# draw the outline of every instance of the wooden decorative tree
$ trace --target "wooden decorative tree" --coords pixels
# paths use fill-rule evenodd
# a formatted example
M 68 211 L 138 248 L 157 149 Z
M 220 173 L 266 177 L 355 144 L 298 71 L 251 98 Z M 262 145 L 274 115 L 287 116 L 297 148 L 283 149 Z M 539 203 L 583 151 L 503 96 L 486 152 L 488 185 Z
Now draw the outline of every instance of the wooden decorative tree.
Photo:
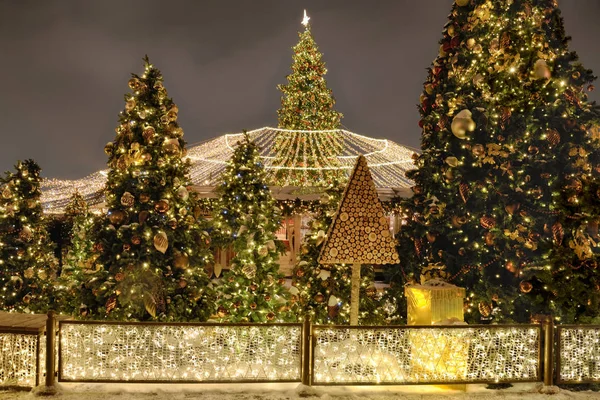
M 355 326 L 358 322 L 358 314 L 360 279 L 360 266 L 364 263 L 381 265 L 386 264 L 397 264 L 399 260 L 395 240 L 391 234 L 388 221 L 378 196 L 365 156 L 359 155 L 348 184 L 345 190 L 334 220 L 330 227 L 318 260 L 322 264 L 352 264 L 352 279 L 350 324 Z

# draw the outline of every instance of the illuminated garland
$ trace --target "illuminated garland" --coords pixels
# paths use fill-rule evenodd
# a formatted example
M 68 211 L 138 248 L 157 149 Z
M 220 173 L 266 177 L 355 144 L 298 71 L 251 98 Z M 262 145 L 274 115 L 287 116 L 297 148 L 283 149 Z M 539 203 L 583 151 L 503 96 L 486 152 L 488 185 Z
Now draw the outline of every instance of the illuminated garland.
M 416 150 L 398 144 L 388 139 L 376 139 L 341 129 L 332 131 L 315 131 L 293 130 L 266 127 L 247 132 L 249 136 L 259 147 L 261 160 L 265 167 L 270 184 L 274 184 L 275 175 L 278 170 L 286 170 L 298 177 L 309 173 L 324 177 L 330 169 L 340 171 L 346 176 L 350 173 L 359 154 L 364 155 L 368 162 L 376 187 L 381 188 L 407 189 L 412 186 L 412 181 L 406 177 L 406 172 L 414 168 L 412 157 Z M 225 169 L 227 162 L 233 154 L 233 148 L 243 137 L 243 133 L 235 133 L 221 136 L 188 148 L 187 156 L 191 163 L 190 178 L 194 186 L 213 188 L 219 184 L 219 178 Z M 324 162 L 319 168 L 302 166 L 303 155 L 299 155 L 297 160 L 291 165 L 284 166 L 277 163 L 274 147 L 278 137 L 282 135 L 293 137 L 297 141 L 321 133 L 326 134 L 333 132 L 339 136 L 342 144 L 342 150 L 335 160 L 331 159 L 330 163 Z M 77 180 L 67 180 L 49 179 L 42 182 L 42 202 L 46 213 L 62 213 L 72 194 L 77 191 L 82 195 L 90 206 L 98 206 L 104 202 L 103 190 L 109 170 L 103 170 Z M 314 146 L 322 146 L 317 142 Z

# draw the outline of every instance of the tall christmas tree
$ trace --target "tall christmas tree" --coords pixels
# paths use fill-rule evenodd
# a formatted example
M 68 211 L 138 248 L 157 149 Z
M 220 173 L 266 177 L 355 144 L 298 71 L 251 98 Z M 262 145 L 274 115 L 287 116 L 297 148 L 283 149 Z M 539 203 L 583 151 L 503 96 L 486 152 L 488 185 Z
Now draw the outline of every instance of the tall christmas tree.
M 230 271 L 224 274 L 222 284 L 219 288 L 218 315 L 222 321 L 235 322 L 279 322 L 289 320 L 290 316 L 287 305 L 289 294 L 284 285 L 285 281 L 279 272 L 278 255 L 275 233 L 280 227 L 281 221 L 276 202 L 266 184 L 266 174 L 256 146 L 244 132 L 244 139 L 238 145 L 221 178 L 222 182 L 217 189 L 219 200 L 215 207 L 214 226 L 217 232 L 231 243 L 236 254 L 232 260 Z
M 415 161 L 419 169 L 410 176 L 415 179 L 413 213 L 406 223 L 423 264 L 439 263 L 445 266 L 453 283 L 466 287 L 471 294 L 469 319 L 473 321 L 506 320 L 529 321 L 532 315 L 543 313 L 565 322 L 588 321 L 598 317 L 600 297 L 600 273 L 597 267 L 600 193 L 598 183 L 600 154 L 597 107 L 587 102 L 586 90 L 593 90 L 594 75 L 577 62 L 577 54 L 569 50 L 562 19 L 555 0 L 456 0 L 443 33 L 439 55 L 431 67 L 421 98 L 422 155 Z
M 32 159 L 17 163 L 15 172 L 8 172 L 0 181 L 0 288 L 0 308 L 5 311 L 32 312 L 44 312 L 54 303 L 54 285 L 59 264 L 53 255 L 53 248 L 44 224 L 42 207 L 40 200 L 40 168 Z
M 351 265 L 346 264 L 322 265 L 318 264 L 318 258 L 328 230 L 339 205 L 344 188 L 339 182 L 333 182 L 326 190 L 321 199 L 313 218 L 309 224 L 310 234 L 306 235 L 302 244 L 298 262 L 293 271 L 292 287 L 289 291 L 292 295 L 293 310 L 298 315 L 309 315 L 313 323 L 322 324 L 349 324 L 350 313 Z M 377 291 L 373 283 L 374 275 L 373 266 L 364 264 L 361 269 L 359 320 L 360 324 L 383 324 L 385 316 L 379 306 Z
M 305 11 L 303 23 L 305 30 L 299 34 L 300 42 L 293 48 L 294 54 L 291 74 L 287 76 L 288 84 L 278 86 L 282 93 L 281 107 L 278 111 L 280 128 L 297 132 L 283 132 L 278 135 L 273 150 L 275 154 L 273 165 L 278 167 L 275 177 L 276 183 L 280 186 L 323 186 L 343 177 L 337 157 L 341 154 L 343 144 L 340 135 L 334 130 L 339 129 L 342 114 L 333 109 L 335 102 L 332 92 L 327 86 L 324 76 L 327 72 L 322 56 L 313 38 Z
M 99 271 L 89 276 L 83 284 L 81 313 L 95 318 L 145 320 L 204 321 L 214 312 L 214 293 L 203 267 L 212 259 L 208 247 L 208 234 L 203 229 L 203 221 L 193 193 L 189 188 L 189 160 L 185 159 L 185 143 L 182 129 L 177 123 L 178 109 L 165 90 L 161 73 L 145 58 L 145 73 L 141 76 L 134 75 L 128 82 L 132 92 L 125 96 L 125 110 L 121 112 L 116 138 L 105 146 L 110 170 L 107 181 L 106 198 L 108 212 L 97 225 L 94 249 L 97 253 L 94 268 Z

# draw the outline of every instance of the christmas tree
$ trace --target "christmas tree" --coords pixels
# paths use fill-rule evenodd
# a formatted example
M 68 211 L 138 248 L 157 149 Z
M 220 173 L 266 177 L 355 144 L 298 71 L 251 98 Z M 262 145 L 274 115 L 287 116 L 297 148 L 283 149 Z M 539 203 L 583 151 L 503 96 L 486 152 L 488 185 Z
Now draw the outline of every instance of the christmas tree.
M 161 73 L 145 58 L 145 73 L 141 76 L 133 75 L 129 82 L 132 92 L 125 96 L 125 110 L 121 112 L 116 138 L 105 146 L 110 170 L 107 181 L 106 196 L 107 214 L 94 226 L 95 238 L 93 248 L 97 255 L 94 267 L 98 272 L 88 275 L 83 285 L 81 300 L 81 314 L 98 318 L 134 320 L 204 321 L 212 314 L 214 306 L 214 293 L 203 267 L 212 260 L 208 247 L 208 233 L 203 229 L 204 221 L 200 219 L 200 210 L 189 187 L 189 160 L 185 159 L 185 145 L 182 128 L 177 123 L 178 109 L 165 90 Z
M 68 250 L 65 257 L 60 276 L 59 281 L 60 298 L 58 299 L 60 306 L 61 312 L 74 315 L 78 313 L 80 305 L 73 302 L 73 299 L 77 299 L 80 286 L 85 280 L 86 274 L 93 273 L 93 265 L 94 257 L 98 257 L 93 251 L 93 242 L 90 236 L 94 221 L 94 216 L 90 211 L 88 205 L 82 196 L 76 191 L 71 197 L 70 201 L 65 208 L 65 219 L 64 224 L 70 226 Z
M 422 137 L 422 153 L 415 162 L 419 168 L 410 175 L 415 181 L 413 204 L 409 208 L 413 213 L 406 221 L 416 253 L 423 263 L 444 265 L 452 283 L 467 288 L 470 297 L 470 321 L 508 320 L 527 321 L 536 314 L 551 314 L 561 322 L 581 322 L 597 319 L 600 299 L 600 274 L 597 267 L 600 193 L 598 182 L 600 153 L 597 108 L 587 101 L 586 91 L 593 90 L 591 83 L 595 77 L 577 61 L 577 54 L 569 50 L 562 19 L 555 0 L 456 0 L 443 33 L 439 54 L 429 71 L 420 102 Z
M 42 207 L 40 201 L 40 168 L 32 159 L 17 163 L 15 172 L 8 172 L 0 180 L 0 288 L 0 308 L 5 311 L 32 312 L 45 312 L 54 301 L 54 284 L 59 264 L 53 255 L 53 248 L 44 224 Z
M 318 264 L 318 258 L 329 227 L 338 208 L 344 188 L 339 182 L 333 182 L 325 191 L 315 211 L 314 217 L 309 224 L 310 233 L 304 237 L 298 262 L 293 271 L 293 280 L 291 289 L 293 308 L 296 315 L 309 315 L 313 323 L 320 324 L 349 324 L 350 310 L 351 272 L 351 265 L 344 264 L 322 265 Z M 360 324 L 383 324 L 385 315 L 380 310 L 376 289 L 373 283 L 374 275 L 373 266 L 364 264 L 361 269 L 359 320 Z
M 327 72 L 321 53 L 313 38 L 306 13 L 303 22 L 305 30 L 299 34 L 300 42 L 293 48 L 294 54 L 291 74 L 287 76 L 287 84 L 278 86 L 282 93 L 281 107 L 278 111 L 279 121 L 279 128 L 298 132 L 283 132 L 278 135 L 273 149 L 275 156 L 273 164 L 279 167 L 276 172 L 275 179 L 278 186 L 325 186 L 335 179 L 340 179 L 344 176 L 339 167 L 338 157 L 341 153 L 343 144 L 340 136 L 335 130 L 339 128 L 342 114 L 334 110 L 335 101 L 324 77 Z
M 244 138 L 238 145 L 221 178 L 222 182 L 217 189 L 219 199 L 215 207 L 214 226 L 219 235 L 229 239 L 222 241 L 232 243 L 235 255 L 231 262 L 231 269 L 222 277 L 222 284 L 219 288 L 218 315 L 221 321 L 236 322 L 279 322 L 289 320 L 290 316 L 287 305 L 289 293 L 284 286 L 285 281 L 278 271 L 279 267 L 277 261 L 279 253 L 275 239 L 275 232 L 280 228 L 281 220 L 276 202 L 266 184 L 266 174 L 256 146 L 244 132 Z

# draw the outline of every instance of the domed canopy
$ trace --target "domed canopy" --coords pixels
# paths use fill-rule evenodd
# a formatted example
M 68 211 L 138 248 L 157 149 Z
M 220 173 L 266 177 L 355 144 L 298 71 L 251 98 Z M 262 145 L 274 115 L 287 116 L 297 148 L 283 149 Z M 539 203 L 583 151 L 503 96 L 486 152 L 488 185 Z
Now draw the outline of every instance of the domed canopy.
M 407 196 L 413 182 L 405 177 L 406 171 L 414 168 L 412 157 L 415 150 L 397 144 L 387 139 L 375 139 L 345 130 L 313 131 L 289 130 L 266 127 L 247 132 L 251 138 L 259 146 L 263 163 L 271 180 L 271 188 L 276 198 L 283 200 L 301 198 L 308 200 L 318 198 L 318 192 L 313 182 L 317 181 L 329 171 L 338 171 L 347 176 L 351 173 L 358 155 L 365 156 L 381 199 L 388 199 L 394 196 Z M 188 148 L 188 156 L 191 161 L 191 179 L 196 189 L 202 196 L 210 197 L 221 176 L 237 142 L 243 138 L 243 133 L 234 133 L 214 138 Z M 45 180 L 42 185 L 42 200 L 46 213 L 60 213 L 67 204 L 72 193 L 78 191 L 91 206 L 103 203 L 103 189 L 106 179 L 107 170 L 100 171 L 78 180 Z M 341 145 L 341 149 L 335 157 L 327 157 L 328 138 L 332 135 Z M 289 186 L 285 178 L 288 173 L 296 178 L 310 175 L 312 179 L 306 179 L 303 186 Z M 278 151 L 274 148 L 278 142 L 287 144 L 283 149 Z

